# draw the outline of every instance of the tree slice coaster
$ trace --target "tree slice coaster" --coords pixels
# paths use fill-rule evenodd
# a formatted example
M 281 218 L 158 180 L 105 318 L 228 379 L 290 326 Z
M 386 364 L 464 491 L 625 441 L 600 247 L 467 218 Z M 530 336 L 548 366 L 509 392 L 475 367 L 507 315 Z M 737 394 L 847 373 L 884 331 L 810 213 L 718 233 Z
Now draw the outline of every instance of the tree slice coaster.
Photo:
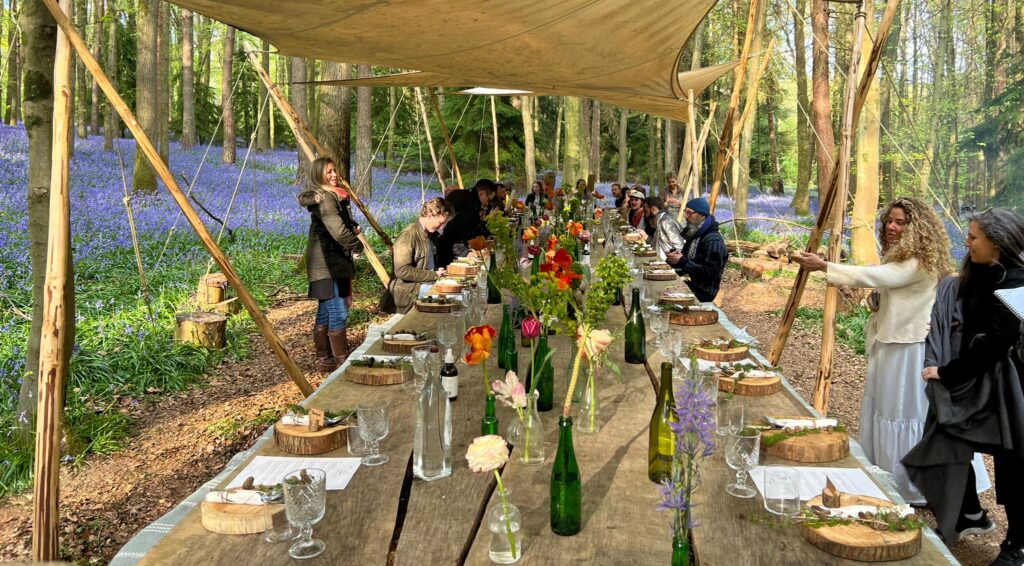
M 189 342 L 198 346 L 214 349 L 224 348 L 226 344 L 226 324 L 227 318 L 222 314 L 207 312 L 188 312 L 175 314 L 176 326 L 173 340 L 180 342 Z
M 726 350 L 722 350 L 718 348 L 710 347 L 696 346 L 694 351 L 697 358 L 708 361 L 719 362 L 733 362 L 742 360 L 747 358 L 749 354 L 749 348 L 745 345 L 740 345 Z
M 835 461 L 845 457 L 849 454 L 849 438 L 847 433 L 832 431 L 822 430 L 818 432 L 787 438 L 763 448 L 765 453 L 788 460 L 807 463 L 819 463 Z M 782 431 L 765 431 L 762 435 L 762 440 L 770 438 L 775 434 L 782 434 Z
M 439 294 L 461 294 L 465 286 L 460 283 L 439 283 L 434 284 L 434 291 Z
M 274 434 L 275 442 L 282 451 L 302 455 L 315 455 L 327 453 L 340 448 L 347 443 L 343 432 L 349 427 L 340 425 L 323 428 L 315 432 L 310 431 L 308 425 L 287 425 L 279 422 L 275 424 Z
M 405 382 L 408 376 L 401 368 L 373 367 L 356 366 L 350 365 L 344 375 L 346 380 L 355 383 L 374 386 L 399 384 Z
M 674 272 L 670 273 L 654 273 L 646 272 L 643 276 L 645 280 L 658 281 L 675 281 L 678 277 Z
M 274 520 L 284 521 L 284 505 L 280 504 L 248 505 L 243 504 L 202 501 L 200 506 L 201 510 L 201 523 L 203 527 L 212 532 L 224 534 L 254 534 L 261 533 L 274 526 Z
M 385 352 L 393 354 L 409 355 L 414 347 L 431 343 L 427 340 L 396 340 L 382 339 L 382 348 Z
M 661 295 L 659 298 L 659 304 L 671 305 L 690 306 L 697 304 L 696 297 L 692 295 L 676 297 Z
M 771 395 L 781 390 L 781 380 L 778 376 L 773 377 L 759 378 L 747 378 L 741 379 L 737 386 L 736 379 L 729 377 L 719 376 L 719 390 L 725 392 L 731 392 L 738 395 L 757 397 Z
M 920 528 L 906 531 L 877 531 L 866 525 L 854 523 L 846 525 L 823 526 L 815 529 L 802 524 L 800 529 L 805 539 L 813 545 L 830 554 L 850 560 L 865 562 L 894 561 L 913 557 L 920 551 L 922 535 Z M 842 493 L 840 497 L 842 506 L 857 505 L 870 505 L 884 507 L 894 506 L 891 502 L 871 497 Z M 821 496 L 808 501 L 808 505 L 822 505 Z
M 452 263 L 447 268 L 447 273 L 456 276 L 475 276 L 479 274 L 480 268 L 479 266 L 456 263 Z
M 450 313 L 454 305 L 452 303 L 444 304 L 432 303 L 417 301 L 416 304 L 416 310 L 425 313 Z
M 700 326 L 713 324 L 718 322 L 718 315 L 717 311 L 712 310 L 710 311 L 669 312 L 669 322 L 672 324 L 686 326 Z

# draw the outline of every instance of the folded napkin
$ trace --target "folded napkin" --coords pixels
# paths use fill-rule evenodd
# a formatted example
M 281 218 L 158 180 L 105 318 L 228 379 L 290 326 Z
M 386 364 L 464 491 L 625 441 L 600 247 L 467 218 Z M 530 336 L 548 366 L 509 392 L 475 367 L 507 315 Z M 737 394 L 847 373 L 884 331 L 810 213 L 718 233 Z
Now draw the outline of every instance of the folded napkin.
M 392 340 L 405 341 L 412 341 L 416 340 L 416 336 L 412 334 L 404 333 L 398 334 L 384 334 L 384 339 Z
M 778 428 L 813 429 L 821 429 L 830 427 L 834 427 L 838 425 L 837 419 L 831 418 L 775 418 L 766 416 L 765 421 Z
M 831 518 L 850 518 L 854 519 L 859 518 L 860 513 L 871 513 L 877 516 L 878 514 L 883 512 L 887 513 L 896 512 L 901 519 L 915 513 L 911 506 L 907 504 L 900 504 L 890 507 L 884 507 L 868 505 L 852 505 L 835 508 L 817 507 L 816 508 L 827 512 Z
M 205 500 L 209 502 L 238 504 L 249 505 L 263 505 L 264 501 L 259 491 L 252 490 L 236 489 L 238 490 L 218 491 L 211 491 L 207 493 Z
M 308 415 L 298 415 L 290 413 L 282 416 L 281 421 L 282 424 L 286 425 L 309 426 L 309 419 Z

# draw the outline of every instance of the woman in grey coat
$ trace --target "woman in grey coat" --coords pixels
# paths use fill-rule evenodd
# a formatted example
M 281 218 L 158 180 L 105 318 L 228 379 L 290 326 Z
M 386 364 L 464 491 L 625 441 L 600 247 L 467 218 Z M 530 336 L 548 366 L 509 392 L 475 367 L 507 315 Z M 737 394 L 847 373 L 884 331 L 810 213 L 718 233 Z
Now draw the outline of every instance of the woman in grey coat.
M 345 361 L 349 352 L 347 333 L 347 318 L 352 299 L 351 280 L 354 273 L 353 254 L 361 251 L 363 246 L 358 237 L 361 228 L 353 221 L 349 194 L 340 187 L 336 164 L 330 158 L 322 157 L 313 161 L 310 167 L 307 186 L 298 196 L 299 204 L 310 211 L 310 227 L 305 257 L 309 284 L 308 297 L 317 299 L 319 303 L 313 331 L 313 336 L 317 359 L 317 371 L 329 372 Z

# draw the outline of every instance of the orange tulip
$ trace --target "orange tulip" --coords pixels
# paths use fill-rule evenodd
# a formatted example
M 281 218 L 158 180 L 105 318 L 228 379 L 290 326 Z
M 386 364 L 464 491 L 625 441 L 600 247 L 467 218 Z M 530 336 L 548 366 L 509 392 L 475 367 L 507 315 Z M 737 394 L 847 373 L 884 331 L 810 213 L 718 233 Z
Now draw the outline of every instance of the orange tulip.
M 538 237 L 539 231 L 536 227 L 532 226 L 528 226 L 524 231 L 522 237 L 523 241 L 528 242 L 532 241 Z
M 596 208 L 594 211 L 594 219 L 599 220 L 603 217 L 604 214 L 604 210 L 600 208 Z
M 488 247 L 486 239 L 484 236 L 479 236 L 468 241 L 468 244 L 471 249 L 476 251 L 480 251 Z
M 465 341 L 470 347 L 470 352 L 466 354 L 465 358 L 466 364 L 475 365 L 482 363 L 489 357 L 492 346 L 492 341 L 497 335 L 497 331 L 489 325 L 473 326 L 467 331 L 464 337 Z
M 471 351 L 464 356 L 464 361 L 469 365 L 477 365 L 482 363 L 486 361 L 489 357 L 490 353 L 486 351 Z
M 568 233 L 572 236 L 578 236 L 582 233 L 584 228 L 582 223 L 578 222 L 569 222 L 567 226 Z

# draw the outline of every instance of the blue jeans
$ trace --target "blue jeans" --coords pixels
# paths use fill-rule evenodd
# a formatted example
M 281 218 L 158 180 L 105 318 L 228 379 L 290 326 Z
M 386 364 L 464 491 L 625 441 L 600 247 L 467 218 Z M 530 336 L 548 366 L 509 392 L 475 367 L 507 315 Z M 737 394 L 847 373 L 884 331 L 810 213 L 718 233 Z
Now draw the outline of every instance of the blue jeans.
M 339 290 L 336 280 L 334 283 L 334 298 L 323 300 L 319 300 L 318 310 L 316 316 L 315 325 L 327 325 L 330 331 L 345 329 L 347 324 L 348 310 L 348 306 L 345 297 L 339 296 Z

